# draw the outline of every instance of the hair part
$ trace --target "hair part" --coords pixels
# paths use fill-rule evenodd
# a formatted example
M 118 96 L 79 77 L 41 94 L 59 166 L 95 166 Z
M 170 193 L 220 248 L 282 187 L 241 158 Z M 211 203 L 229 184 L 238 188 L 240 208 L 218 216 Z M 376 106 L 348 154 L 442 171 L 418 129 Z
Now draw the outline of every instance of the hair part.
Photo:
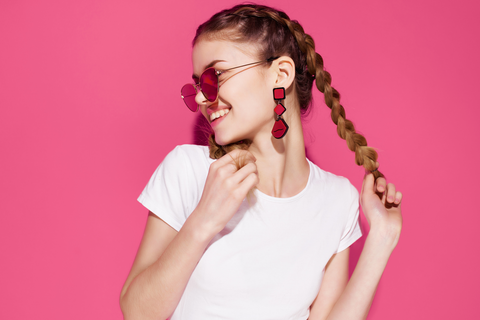
M 289 56 L 295 62 L 295 89 L 300 108 L 301 115 L 305 115 L 309 110 L 312 100 L 312 89 L 314 80 L 318 90 L 323 93 L 325 103 L 331 110 L 332 121 L 337 125 L 337 133 L 342 139 L 346 140 L 348 148 L 355 153 L 355 162 L 374 174 L 376 178 L 384 175 L 376 169 L 378 154 L 373 148 L 367 146 L 367 141 L 362 135 L 356 132 L 353 123 L 346 118 L 345 110 L 340 103 L 340 93 L 331 86 L 331 75 L 325 70 L 322 57 L 315 50 L 315 44 L 313 38 L 304 32 L 303 28 L 296 20 L 292 20 L 283 12 L 266 6 L 253 4 L 242 4 L 219 12 L 214 15 L 207 21 L 198 27 L 193 43 L 203 40 L 225 40 L 240 43 L 247 43 L 257 48 L 257 54 L 260 61 L 276 56 Z M 213 134 L 209 137 L 210 157 L 217 159 L 234 149 L 248 149 L 251 142 L 243 141 L 224 146 L 217 145 Z

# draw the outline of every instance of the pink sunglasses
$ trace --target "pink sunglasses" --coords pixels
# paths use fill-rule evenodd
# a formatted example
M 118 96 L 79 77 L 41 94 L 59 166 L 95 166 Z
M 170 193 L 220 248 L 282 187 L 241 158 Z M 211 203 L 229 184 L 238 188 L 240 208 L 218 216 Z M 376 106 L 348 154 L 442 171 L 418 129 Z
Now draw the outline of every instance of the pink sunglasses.
M 239 66 L 234 67 L 224 70 L 217 70 L 212 67 L 205 70 L 201 75 L 198 83 L 190 84 L 186 84 L 182 87 L 181 92 L 181 96 L 188 108 L 193 112 L 198 111 L 199 106 L 194 99 L 198 92 L 199 89 L 208 101 L 213 102 L 217 99 L 219 90 L 219 82 L 218 77 L 225 72 L 235 69 L 251 65 L 274 61 L 280 57 L 271 57 L 271 58 L 261 61 L 246 64 Z

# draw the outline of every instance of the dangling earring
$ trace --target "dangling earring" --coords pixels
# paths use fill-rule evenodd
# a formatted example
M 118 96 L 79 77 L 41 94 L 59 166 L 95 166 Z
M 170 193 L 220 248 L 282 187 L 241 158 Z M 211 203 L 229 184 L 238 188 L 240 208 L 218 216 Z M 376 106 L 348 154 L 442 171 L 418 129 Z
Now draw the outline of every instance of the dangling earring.
M 277 105 L 274 109 L 275 115 L 276 113 L 276 118 L 274 126 L 272 130 L 272 135 L 277 139 L 283 138 L 286 134 L 289 128 L 287 124 L 283 119 L 282 115 L 286 110 L 283 104 L 278 101 L 285 99 L 285 90 L 282 86 L 278 88 L 274 88 L 273 91 L 274 100 L 277 101 Z

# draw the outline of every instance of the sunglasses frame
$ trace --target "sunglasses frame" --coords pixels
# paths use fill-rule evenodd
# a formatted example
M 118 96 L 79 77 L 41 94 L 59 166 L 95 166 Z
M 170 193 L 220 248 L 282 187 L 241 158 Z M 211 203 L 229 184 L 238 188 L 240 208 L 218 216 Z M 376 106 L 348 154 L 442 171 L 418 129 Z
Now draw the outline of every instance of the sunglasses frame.
M 191 109 L 185 99 L 186 97 L 190 97 L 193 95 L 184 96 L 183 93 L 185 87 L 192 86 L 195 91 L 195 97 L 198 93 L 199 90 L 203 95 L 207 101 L 212 102 L 216 101 L 218 97 L 219 91 L 219 76 L 224 73 L 231 70 L 252 65 L 259 64 L 267 62 L 272 62 L 280 57 L 271 57 L 267 59 L 260 61 L 250 63 L 222 70 L 217 70 L 213 67 L 208 68 L 203 71 L 199 78 L 199 83 L 192 83 L 194 84 L 189 83 L 184 85 L 181 90 L 181 98 L 185 103 L 188 109 L 194 112 L 198 112 L 199 106 L 197 103 L 197 108 L 194 110 Z M 212 69 L 215 71 L 216 79 L 216 94 L 213 100 L 209 99 L 201 87 L 202 83 L 202 77 L 205 73 Z

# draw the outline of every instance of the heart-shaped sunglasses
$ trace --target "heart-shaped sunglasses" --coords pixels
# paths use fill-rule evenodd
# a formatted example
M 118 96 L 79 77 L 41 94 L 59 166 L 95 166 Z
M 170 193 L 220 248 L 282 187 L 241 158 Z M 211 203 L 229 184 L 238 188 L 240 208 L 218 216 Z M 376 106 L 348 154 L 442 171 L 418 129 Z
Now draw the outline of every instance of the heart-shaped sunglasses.
M 217 70 L 212 67 L 205 70 L 201 75 L 198 83 L 190 84 L 186 84 L 182 87 L 181 92 L 181 96 L 188 108 L 193 112 L 198 112 L 199 106 L 195 100 L 195 98 L 198 92 L 197 90 L 200 90 L 206 99 L 211 102 L 214 102 L 217 98 L 219 90 L 219 81 L 218 77 L 222 74 L 226 72 L 231 70 L 256 64 L 274 61 L 280 57 L 271 57 L 271 58 L 261 61 L 246 64 L 238 66 L 223 70 Z

